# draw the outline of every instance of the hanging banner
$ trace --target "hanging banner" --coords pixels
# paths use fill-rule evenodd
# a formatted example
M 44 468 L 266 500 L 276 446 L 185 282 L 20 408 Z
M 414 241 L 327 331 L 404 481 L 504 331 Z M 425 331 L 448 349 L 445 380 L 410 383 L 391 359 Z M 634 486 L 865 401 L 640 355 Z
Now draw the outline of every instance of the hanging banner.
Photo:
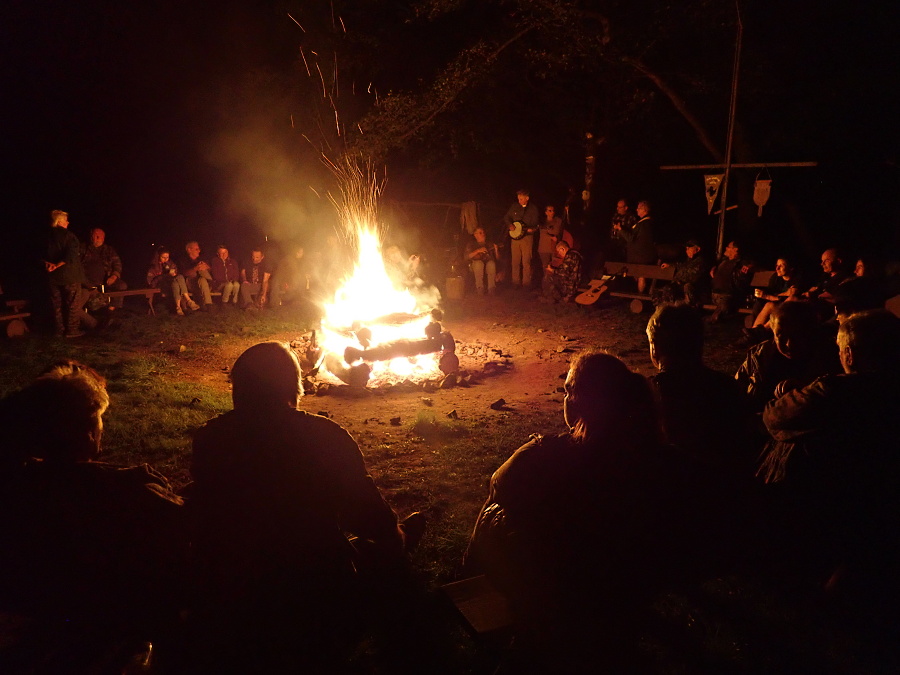
M 724 174 L 717 174 L 713 175 L 704 175 L 706 190 L 706 194 L 708 205 L 708 214 L 712 214 L 712 208 L 718 193 Z
M 758 207 L 758 217 L 762 217 L 763 206 L 769 201 L 772 179 L 759 179 L 757 178 L 755 182 L 754 193 L 754 202 Z

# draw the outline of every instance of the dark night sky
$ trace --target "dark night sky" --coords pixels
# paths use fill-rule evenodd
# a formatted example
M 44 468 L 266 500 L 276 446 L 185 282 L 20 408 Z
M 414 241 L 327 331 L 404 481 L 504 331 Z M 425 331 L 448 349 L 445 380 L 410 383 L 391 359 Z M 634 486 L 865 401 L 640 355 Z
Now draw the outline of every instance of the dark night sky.
M 273 0 L 138 3 L 91 0 L 75 3 L 58 0 L 8 0 L 4 6 L 0 51 L 3 204 L 0 213 L 4 242 L 0 262 L 10 271 L 44 230 L 49 209 L 69 210 L 74 232 L 82 237 L 93 224 L 104 226 L 127 262 L 126 278 L 139 279 L 152 243 L 176 246 L 189 237 L 198 237 L 207 249 L 220 239 L 244 246 L 274 228 L 262 221 L 279 217 L 238 203 L 236 187 L 267 183 L 266 200 L 282 203 L 285 218 L 308 228 L 323 218 L 327 205 L 284 193 L 294 188 L 270 188 L 273 173 L 290 173 L 297 184 L 303 183 L 302 169 L 287 168 L 292 160 L 262 152 L 252 136 L 241 136 L 244 146 L 225 147 L 215 142 L 235 119 L 222 111 L 222 93 L 256 67 L 289 73 L 302 36 Z M 755 82 L 753 64 L 745 64 L 744 83 L 792 93 L 775 98 L 748 132 L 770 160 L 822 160 L 825 166 L 803 176 L 780 174 L 773 188 L 773 205 L 779 205 L 785 190 L 795 190 L 813 246 L 845 228 L 879 227 L 888 241 L 898 220 L 898 104 L 892 100 L 900 64 L 895 43 L 897 16 L 858 3 L 766 2 L 744 3 L 748 44 L 777 63 L 775 83 Z M 463 166 L 446 171 L 424 189 L 409 179 L 408 165 L 389 166 L 397 195 L 462 201 L 474 193 Z M 697 174 L 676 176 L 644 171 L 639 189 L 665 201 L 700 179 Z M 246 175 L 237 165 L 235 148 L 254 146 L 251 154 L 270 171 Z M 427 47 L 413 43 L 384 56 L 419 63 L 408 51 Z M 283 125 L 288 115 L 268 101 L 259 109 Z M 572 152 L 559 160 L 572 166 L 573 178 L 581 173 L 581 158 Z M 627 144 L 616 152 L 646 157 L 646 149 Z M 437 59 L 433 36 L 422 60 Z M 674 198 L 669 219 L 678 222 Z M 557 199 L 562 182 L 549 189 Z M 398 80 L 404 79 L 395 64 L 390 64 Z M 561 148 L 575 148 L 577 143 L 560 143 Z M 681 161 L 705 160 L 702 154 Z

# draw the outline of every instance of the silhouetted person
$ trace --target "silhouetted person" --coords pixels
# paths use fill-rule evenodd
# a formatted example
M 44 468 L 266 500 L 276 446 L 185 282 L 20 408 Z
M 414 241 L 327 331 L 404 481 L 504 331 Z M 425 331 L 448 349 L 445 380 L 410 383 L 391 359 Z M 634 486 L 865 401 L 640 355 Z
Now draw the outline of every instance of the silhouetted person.
M 33 631 L 52 644 L 54 637 L 65 645 L 53 644 L 65 662 L 50 666 L 45 672 L 80 672 L 81 660 L 95 658 L 123 638 L 156 641 L 176 617 L 188 545 L 181 501 L 170 489 L 166 480 L 147 466 L 119 467 L 95 461 L 100 453 L 103 415 L 109 403 L 104 379 L 92 369 L 72 361 L 59 363 L 32 384 L 0 401 L 0 420 L 4 429 L 3 460 L 0 486 L 0 609 L 34 619 Z M 0 670 L 11 666 L 0 658 Z
M 751 348 L 735 376 L 740 387 L 747 397 L 752 412 L 760 412 L 775 395 L 776 387 L 783 381 L 789 381 L 789 386 L 805 386 L 817 377 L 830 373 L 839 372 L 840 368 L 832 338 L 833 334 L 818 323 L 815 307 L 807 302 L 785 302 L 777 307 L 770 317 L 770 325 L 774 337 Z
M 47 247 L 44 263 L 49 285 L 51 301 L 54 313 L 54 335 L 75 338 L 84 335 L 79 326 L 83 307 L 87 296 L 81 292 L 81 288 L 86 279 L 81 260 L 81 248 L 77 238 L 69 229 L 68 213 L 55 209 L 51 214 L 51 227 L 47 241 Z
M 900 585 L 896 574 L 900 566 L 900 454 L 897 450 L 897 421 L 900 417 L 900 397 L 896 394 L 900 373 L 900 319 L 885 310 L 854 314 L 842 322 L 836 338 L 844 374 L 823 376 L 805 387 L 792 389 L 767 405 L 762 418 L 775 443 L 763 466 L 768 480 L 782 487 L 785 499 L 784 515 L 800 553 L 806 557 L 813 580 L 862 601 L 874 614 L 862 613 L 876 630 L 895 621 Z
M 668 448 L 661 444 L 662 434 L 652 391 L 643 377 L 630 371 L 618 358 L 604 353 L 587 353 L 574 359 L 566 381 L 563 411 L 569 432 L 558 436 L 538 436 L 517 450 L 491 477 L 490 492 L 472 535 L 466 561 L 471 571 L 483 571 L 510 602 L 517 619 L 517 629 L 534 672 L 582 672 L 623 656 L 635 622 L 672 572 L 679 540 L 675 498 L 680 492 L 679 467 Z
M 702 357 L 704 340 L 703 323 L 698 311 L 689 305 L 663 305 L 657 309 L 649 321 L 647 328 L 651 359 L 660 372 L 649 379 L 660 395 L 664 428 L 668 440 L 688 452 L 691 457 L 705 467 L 725 473 L 740 472 L 749 476 L 752 472 L 752 458 L 747 455 L 745 435 L 747 424 L 747 407 L 734 378 L 704 366 Z
M 214 419 L 197 431 L 193 446 L 191 507 L 194 513 L 199 598 L 197 621 L 198 669 L 211 671 L 275 672 L 305 664 L 325 668 L 340 653 L 343 639 L 352 640 L 367 609 L 362 589 L 404 562 L 405 531 L 367 472 L 360 449 L 352 437 L 334 421 L 296 409 L 303 392 L 299 363 L 292 350 L 279 342 L 263 342 L 248 349 L 235 361 L 232 371 L 234 409 Z M 344 533 L 354 534 L 353 544 Z

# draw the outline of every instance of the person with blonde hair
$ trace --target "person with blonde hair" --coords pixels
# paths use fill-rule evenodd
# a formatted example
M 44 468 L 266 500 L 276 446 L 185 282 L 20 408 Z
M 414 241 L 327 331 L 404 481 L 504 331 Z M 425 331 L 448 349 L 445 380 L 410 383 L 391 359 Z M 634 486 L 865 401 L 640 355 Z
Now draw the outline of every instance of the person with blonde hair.
M 60 210 L 53 210 L 50 215 L 51 227 L 48 237 L 44 265 L 47 273 L 54 316 L 54 330 L 56 335 L 74 338 L 84 335 L 80 328 L 82 309 L 87 296 L 81 292 L 82 284 L 87 281 L 81 261 L 81 247 L 77 238 L 69 229 L 68 213 Z

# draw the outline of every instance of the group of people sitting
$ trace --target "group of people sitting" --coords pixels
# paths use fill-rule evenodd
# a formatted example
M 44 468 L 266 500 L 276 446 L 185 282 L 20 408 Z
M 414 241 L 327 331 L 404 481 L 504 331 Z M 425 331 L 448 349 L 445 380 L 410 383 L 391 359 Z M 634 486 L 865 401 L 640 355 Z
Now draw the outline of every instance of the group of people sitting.
M 204 257 L 197 241 L 188 241 L 182 255 L 175 257 L 167 247 L 160 247 L 155 251 L 146 274 L 146 287 L 160 289 L 177 315 L 183 316 L 186 310 L 210 310 L 214 308 L 213 296 L 221 294 L 221 305 L 248 309 L 304 302 L 312 286 L 329 282 L 340 266 L 336 237 L 327 237 L 325 251 L 319 253 L 315 265 L 308 265 L 304 245 L 293 244 L 276 266 L 272 266 L 262 248 L 252 249 L 249 260 L 242 264 L 232 257 L 227 246 L 220 243 L 213 258 Z M 55 332 L 59 335 L 78 337 L 98 325 L 94 314 L 103 309 L 113 310 L 122 306 L 122 297 L 114 294 L 129 288 L 122 277 L 123 269 L 122 260 L 114 248 L 106 242 L 106 232 L 98 227 L 90 229 L 90 241 L 82 244 L 69 229 L 68 213 L 56 210 L 51 213 L 51 227 L 44 259 L 53 304 Z
M 685 304 L 660 306 L 647 325 L 651 359 L 660 371 L 648 381 L 611 354 L 592 352 L 574 359 L 566 379 L 563 412 L 569 431 L 559 436 L 534 436 L 492 475 L 489 495 L 475 526 L 465 562 L 469 573 L 484 573 L 509 602 L 516 619 L 518 653 L 509 672 L 643 672 L 642 654 L 635 648 L 659 593 L 735 572 L 763 578 L 822 603 L 830 597 L 848 624 L 881 650 L 890 644 L 900 592 L 896 571 L 900 562 L 900 464 L 893 421 L 900 410 L 900 398 L 890 395 L 900 371 L 900 319 L 883 309 L 843 316 L 836 336 L 818 323 L 808 303 L 786 303 L 773 313 L 775 336 L 750 356 L 735 377 L 711 370 L 702 363 L 704 325 L 697 310 Z
M 810 303 L 784 303 L 771 314 L 773 337 L 752 351 L 734 378 L 703 365 L 704 327 L 697 309 L 685 304 L 659 306 L 647 325 L 651 359 L 660 372 L 648 380 L 607 352 L 582 353 L 569 365 L 562 413 L 569 431 L 559 436 L 536 436 L 513 454 L 491 477 L 489 494 L 475 525 L 464 564 L 470 573 L 485 573 L 513 608 L 520 672 L 595 672 L 600 663 L 627 673 L 640 670 L 633 646 L 652 602 L 663 590 L 740 568 L 843 597 L 873 632 L 890 624 L 898 599 L 900 464 L 893 427 L 900 399 L 890 394 L 900 373 L 900 319 L 883 310 L 841 315 L 837 334 L 818 321 Z M 5 435 L 0 467 L 0 607 L 45 639 L 77 636 L 76 656 L 90 657 L 90 637 L 155 640 L 173 672 L 338 672 L 365 625 L 397 630 L 391 643 L 408 652 L 422 626 L 412 598 L 406 556 L 425 530 L 421 513 L 400 520 L 370 478 L 357 442 L 335 422 L 297 409 L 303 390 L 299 360 L 287 345 L 267 341 L 246 350 L 232 366 L 233 409 L 209 421 L 194 434 L 190 486 L 175 495 L 164 477 L 147 467 L 118 468 L 100 462 L 104 413 L 109 404 L 104 377 L 76 361 L 59 362 L 32 384 L 0 401 L 0 421 Z M 24 640 L 21 659 L 36 647 Z

